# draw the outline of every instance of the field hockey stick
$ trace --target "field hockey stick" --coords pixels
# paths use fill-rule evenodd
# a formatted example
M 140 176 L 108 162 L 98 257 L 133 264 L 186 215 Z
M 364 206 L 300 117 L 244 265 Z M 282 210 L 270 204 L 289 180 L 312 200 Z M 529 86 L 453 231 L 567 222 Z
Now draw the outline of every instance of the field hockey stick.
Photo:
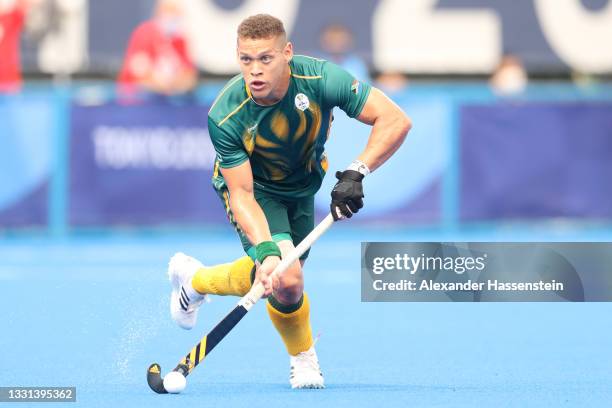
M 178 364 L 173 371 L 181 373 L 184 377 L 188 376 L 238 323 L 261 298 L 265 291 L 263 284 L 259 283 L 252 287 L 248 293 L 242 297 L 233 310 L 228 314 L 206 335 L 200 341 Z M 284 257 L 272 273 L 279 276 L 304 254 L 314 243 L 335 221 L 330 213 L 320 224 L 316 226 L 288 256 Z M 168 393 L 164 387 L 161 372 L 161 366 L 157 363 L 152 363 L 147 370 L 147 381 L 150 388 L 158 394 Z

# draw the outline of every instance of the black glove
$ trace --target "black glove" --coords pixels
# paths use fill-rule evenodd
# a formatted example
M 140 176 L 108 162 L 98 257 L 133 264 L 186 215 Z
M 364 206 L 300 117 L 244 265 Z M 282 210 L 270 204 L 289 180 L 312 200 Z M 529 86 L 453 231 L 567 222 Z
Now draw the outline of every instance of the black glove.
M 353 213 L 357 213 L 359 209 L 363 207 L 363 197 L 362 180 L 365 176 L 356 170 L 345 170 L 344 172 L 336 171 L 336 178 L 339 180 L 334 187 L 331 194 L 332 199 L 330 209 L 335 222 L 340 219 L 337 212 L 337 208 L 342 215 L 348 218 L 352 217 Z

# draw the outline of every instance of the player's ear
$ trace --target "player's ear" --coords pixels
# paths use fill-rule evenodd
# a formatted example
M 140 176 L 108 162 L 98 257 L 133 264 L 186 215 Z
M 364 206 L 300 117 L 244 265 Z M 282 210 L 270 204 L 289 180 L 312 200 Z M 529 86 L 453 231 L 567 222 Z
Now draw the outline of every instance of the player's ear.
M 283 54 L 287 62 L 288 62 L 292 59 L 293 55 L 293 47 L 291 42 L 287 42 L 284 49 L 283 50 Z

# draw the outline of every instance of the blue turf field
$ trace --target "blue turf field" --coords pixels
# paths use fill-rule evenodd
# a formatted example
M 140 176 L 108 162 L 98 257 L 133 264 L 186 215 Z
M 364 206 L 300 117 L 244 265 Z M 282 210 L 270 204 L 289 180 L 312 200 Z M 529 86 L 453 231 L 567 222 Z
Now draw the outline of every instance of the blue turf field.
M 359 240 L 439 240 L 443 237 L 377 233 L 370 235 L 335 229 L 314 246 L 306 271 L 306 288 L 312 300 L 312 321 L 315 333 L 322 333 L 317 348 L 328 387 L 324 390 L 292 391 L 288 385 L 288 358 L 260 303 L 188 379 L 188 386 L 182 395 L 155 395 L 146 387 L 145 372 L 150 362 L 158 361 L 165 372 L 234 306 L 235 298 L 217 298 L 202 311 L 198 327 L 189 333 L 174 326 L 168 312 L 169 285 L 164 271 L 168 258 L 179 250 L 200 258 L 206 263 L 224 262 L 241 255 L 239 243 L 233 235 L 122 235 L 52 241 L 30 238 L 5 239 L 0 245 L 0 386 L 77 386 L 78 403 L 65 406 L 102 407 L 234 407 L 249 406 L 276 407 L 374 407 L 607 407 L 612 399 L 612 339 L 611 306 L 605 303 L 565 304 L 360 303 Z M 474 240 L 478 236 L 456 237 Z

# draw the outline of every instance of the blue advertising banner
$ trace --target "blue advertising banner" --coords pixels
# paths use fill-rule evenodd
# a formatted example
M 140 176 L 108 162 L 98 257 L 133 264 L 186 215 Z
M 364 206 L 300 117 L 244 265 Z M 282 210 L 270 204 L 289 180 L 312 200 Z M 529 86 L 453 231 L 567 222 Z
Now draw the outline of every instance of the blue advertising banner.
M 53 107 L 48 97 L 0 96 L 0 227 L 20 227 L 43 226 L 47 223 L 48 211 L 48 193 L 52 162 L 53 140 L 52 130 L 55 122 Z
M 211 186 L 211 180 L 215 155 L 207 130 L 207 106 L 186 105 L 178 106 L 162 103 L 123 106 L 114 103 L 93 107 L 73 105 L 70 141 L 69 212 L 69 222 L 71 226 L 178 224 L 184 225 L 215 222 L 225 222 L 225 215 L 220 201 Z
M 529 219 L 545 217 L 577 217 L 595 220 L 612 218 L 612 109 L 612 103 L 571 103 L 565 104 L 535 103 L 487 105 L 475 105 L 462 107 L 460 128 L 461 146 L 461 183 L 460 212 L 462 221 L 498 220 L 503 219 Z

